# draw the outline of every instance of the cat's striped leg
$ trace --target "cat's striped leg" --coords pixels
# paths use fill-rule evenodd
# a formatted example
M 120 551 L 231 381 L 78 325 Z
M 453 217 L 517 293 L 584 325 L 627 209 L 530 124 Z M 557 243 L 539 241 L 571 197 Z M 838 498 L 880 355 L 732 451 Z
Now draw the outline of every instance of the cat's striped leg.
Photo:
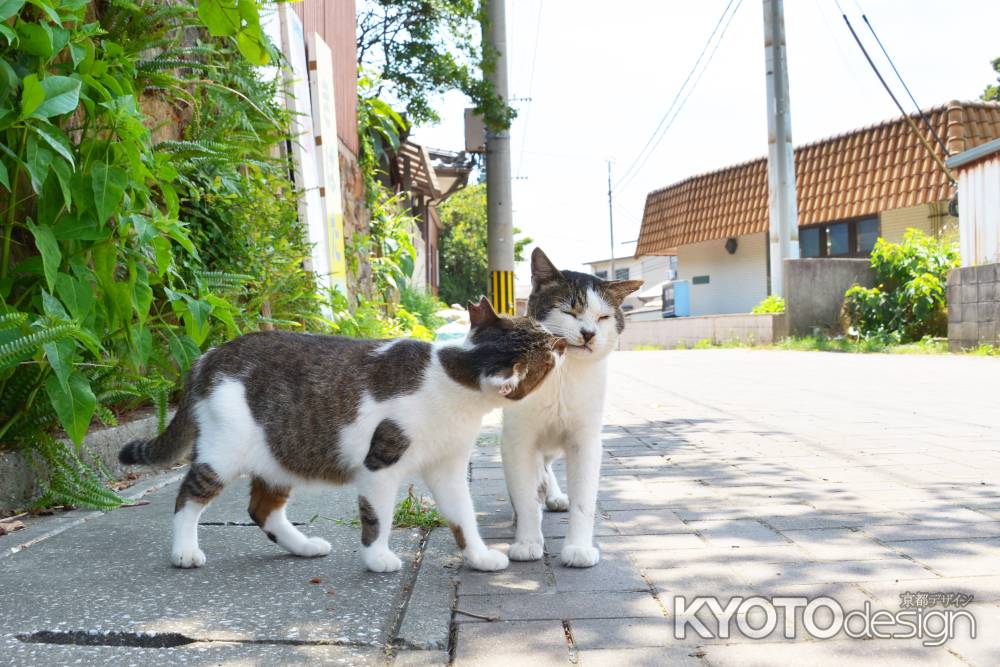
M 332 547 L 327 541 L 317 537 L 308 537 L 296 528 L 287 518 L 285 511 L 291 488 L 270 485 L 259 477 L 253 477 L 251 484 L 251 495 L 248 511 L 253 521 L 262 529 L 269 539 L 293 554 L 302 557 L 324 556 L 330 553 Z
M 401 568 L 402 563 L 389 547 L 395 504 L 400 481 L 390 468 L 374 472 L 366 470 L 360 473 L 357 480 L 359 512 L 361 525 L 362 559 L 367 569 L 374 572 L 394 572 Z
M 224 482 L 209 464 L 196 462 L 192 464 L 179 489 L 175 504 L 173 543 L 171 554 L 171 560 L 174 566 L 181 568 L 195 568 L 204 565 L 206 558 L 198 543 L 198 521 L 205 508 L 222 490 Z
M 470 452 L 466 452 L 438 462 L 424 472 L 424 478 L 434 497 L 440 511 L 447 521 L 467 564 L 474 569 L 485 571 L 493 571 L 505 569 L 509 564 L 508 557 L 499 551 L 488 548 L 479 535 L 474 508 L 466 476 Z

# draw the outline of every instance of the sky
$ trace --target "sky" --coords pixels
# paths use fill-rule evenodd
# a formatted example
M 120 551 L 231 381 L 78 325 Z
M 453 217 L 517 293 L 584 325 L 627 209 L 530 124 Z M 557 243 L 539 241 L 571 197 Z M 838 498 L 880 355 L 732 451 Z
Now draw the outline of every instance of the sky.
M 654 132 L 722 14 L 729 0 L 506 0 L 510 98 L 531 98 L 515 104 L 519 114 L 511 129 L 514 224 L 543 248 L 559 268 L 586 270 L 584 262 L 610 257 L 606 162 L 611 159 L 613 183 L 625 173 Z M 762 0 L 735 0 L 739 5 L 707 68 L 645 165 L 614 194 L 615 256 L 633 255 L 647 193 L 694 175 L 766 155 L 767 135 Z M 1000 3 L 995 0 L 839 0 L 842 7 L 907 111 L 913 109 L 860 17 L 866 14 L 920 106 L 926 108 L 957 99 L 976 99 L 996 77 L 989 62 L 1000 55 L 996 26 L 1000 24 Z M 792 138 L 796 146 L 898 116 L 899 112 L 867 64 L 844 23 L 835 0 L 785 0 Z M 463 149 L 463 110 L 470 103 L 458 92 L 440 98 L 441 123 L 414 129 L 414 139 L 436 149 Z M 528 283 L 531 274 L 523 263 L 518 266 L 517 283 Z

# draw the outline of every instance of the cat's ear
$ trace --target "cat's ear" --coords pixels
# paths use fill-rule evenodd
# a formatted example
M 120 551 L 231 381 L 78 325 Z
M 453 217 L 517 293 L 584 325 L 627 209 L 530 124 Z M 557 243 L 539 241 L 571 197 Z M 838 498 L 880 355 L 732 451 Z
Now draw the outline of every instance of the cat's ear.
M 561 279 L 562 275 L 541 249 L 536 247 L 532 253 L 531 258 L 532 286 L 535 290 L 541 285 Z
M 468 309 L 471 327 L 477 328 L 495 323 L 499 318 L 487 297 L 482 296 L 478 304 L 471 301 L 468 304 Z
M 615 306 L 620 306 L 627 296 L 642 287 L 644 281 L 638 280 L 623 280 L 619 281 L 613 281 L 602 283 L 601 288 L 605 297 L 611 303 Z

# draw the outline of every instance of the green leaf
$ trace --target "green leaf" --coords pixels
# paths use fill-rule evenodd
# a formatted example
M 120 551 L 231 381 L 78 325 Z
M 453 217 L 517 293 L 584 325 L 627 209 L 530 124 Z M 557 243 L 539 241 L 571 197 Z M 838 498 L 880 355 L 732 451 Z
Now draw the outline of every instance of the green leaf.
M 52 30 L 48 24 L 20 21 L 15 26 L 20 42 L 20 49 L 31 55 L 46 59 L 55 54 Z
M 145 266 L 141 264 L 130 263 L 130 282 L 132 305 L 138 317 L 140 325 L 144 324 L 149 312 L 153 299 L 153 293 L 148 282 L 148 272 Z
M 75 353 L 75 345 L 73 340 L 63 340 L 46 343 L 43 348 L 46 357 L 62 388 L 66 393 L 70 393 L 69 377 L 73 367 L 73 357 Z
M 205 296 L 205 301 L 212 305 L 211 316 L 224 323 L 232 336 L 238 336 L 241 332 L 233 316 L 234 310 L 233 306 L 230 302 L 212 294 Z
M 39 82 L 37 75 L 31 74 L 24 78 L 22 83 L 21 110 L 21 118 L 25 118 L 34 113 L 43 102 L 45 98 L 45 90 Z
M 43 0 L 28 0 L 29 3 L 42 10 L 52 22 L 58 25 L 61 25 L 60 17 L 53 7 Z
M 0 35 L 3 35 L 6 39 L 8 45 L 13 45 L 17 37 L 16 32 L 6 25 L 1 23 L 0 24 Z
M 200 355 L 201 351 L 197 343 L 187 335 L 183 334 L 178 334 L 167 328 L 168 344 L 172 356 L 179 366 L 182 373 L 186 373 L 189 368 Z
M 237 0 L 201 0 L 198 4 L 198 16 L 206 26 L 212 36 L 231 36 L 237 34 L 241 26 L 241 19 Z
M 68 139 L 61 130 L 50 124 L 46 125 L 32 125 L 32 129 L 51 147 L 68 162 L 71 167 L 75 168 L 75 163 L 71 147 Z
M 69 311 L 73 318 L 81 322 L 86 321 L 93 309 L 95 300 L 92 288 L 89 282 L 60 272 L 56 279 L 56 292 L 62 302 Z
M 49 76 L 42 80 L 40 84 L 44 90 L 45 94 L 44 102 L 34 111 L 33 115 L 37 117 L 48 118 L 69 113 L 75 110 L 79 103 L 79 97 L 81 86 L 81 81 L 72 77 L 60 76 Z
M 10 187 L 8 171 L 6 167 L 3 162 L 0 162 L 0 183 L 10 192 Z
M 25 0 L 0 0 L 0 21 L 5 21 L 18 13 L 25 3 Z
M 54 156 L 52 151 L 40 144 L 36 135 L 33 133 L 28 136 L 26 148 L 26 156 L 25 165 L 29 173 L 33 190 L 37 193 L 41 192 L 44 182 L 48 176 L 51 164 Z
M 157 268 L 157 273 L 161 278 L 165 274 L 170 267 L 172 262 L 172 255 L 171 246 L 169 240 L 162 236 L 157 236 L 152 240 Z
M 182 316 L 187 333 L 199 346 L 204 342 L 210 332 L 209 319 L 212 307 L 209 303 L 189 297 L 185 295 L 186 307 L 185 311 Z
M 50 376 L 46 383 L 46 391 L 59 420 L 66 432 L 75 444 L 80 445 L 85 437 L 96 408 L 97 402 L 89 383 L 86 377 L 78 371 L 73 371 L 68 380 L 68 390 L 64 390 L 62 384 L 56 375 Z
M 25 222 L 34 237 L 36 246 L 42 258 L 44 273 L 49 290 L 53 290 L 55 285 L 62 256 L 58 242 L 50 227 L 46 225 L 35 225 L 30 219 Z
M 98 162 L 92 166 L 92 189 L 99 223 L 104 224 L 117 209 L 121 201 L 127 181 L 127 173 L 121 168 Z

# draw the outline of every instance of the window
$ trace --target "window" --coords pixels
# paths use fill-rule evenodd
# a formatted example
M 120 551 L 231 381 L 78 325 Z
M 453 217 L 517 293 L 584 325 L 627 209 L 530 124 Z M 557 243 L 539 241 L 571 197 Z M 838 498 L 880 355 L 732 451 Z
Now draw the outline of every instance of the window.
M 873 250 L 880 232 L 878 219 L 874 218 L 870 218 L 856 222 L 857 234 L 857 249 L 860 254 L 868 255 Z
M 812 258 L 821 256 L 820 249 L 820 241 L 821 231 L 819 227 L 802 228 L 799 235 L 800 243 L 800 256 L 804 258 Z
M 799 232 L 800 256 L 804 258 L 825 257 L 865 257 L 869 256 L 880 233 L 880 225 L 877 216 L 855 220 L 843 221 L 801 228 Z
M 629 280 L 629 268 L 625 268 L 623 269 L 615 269 L 615 280 Z
M 595 274 L 596 277 L 602 280 L 606 280 L 608 274 L 606 270 L 601 270 L 603 271 L 596 271 Z

